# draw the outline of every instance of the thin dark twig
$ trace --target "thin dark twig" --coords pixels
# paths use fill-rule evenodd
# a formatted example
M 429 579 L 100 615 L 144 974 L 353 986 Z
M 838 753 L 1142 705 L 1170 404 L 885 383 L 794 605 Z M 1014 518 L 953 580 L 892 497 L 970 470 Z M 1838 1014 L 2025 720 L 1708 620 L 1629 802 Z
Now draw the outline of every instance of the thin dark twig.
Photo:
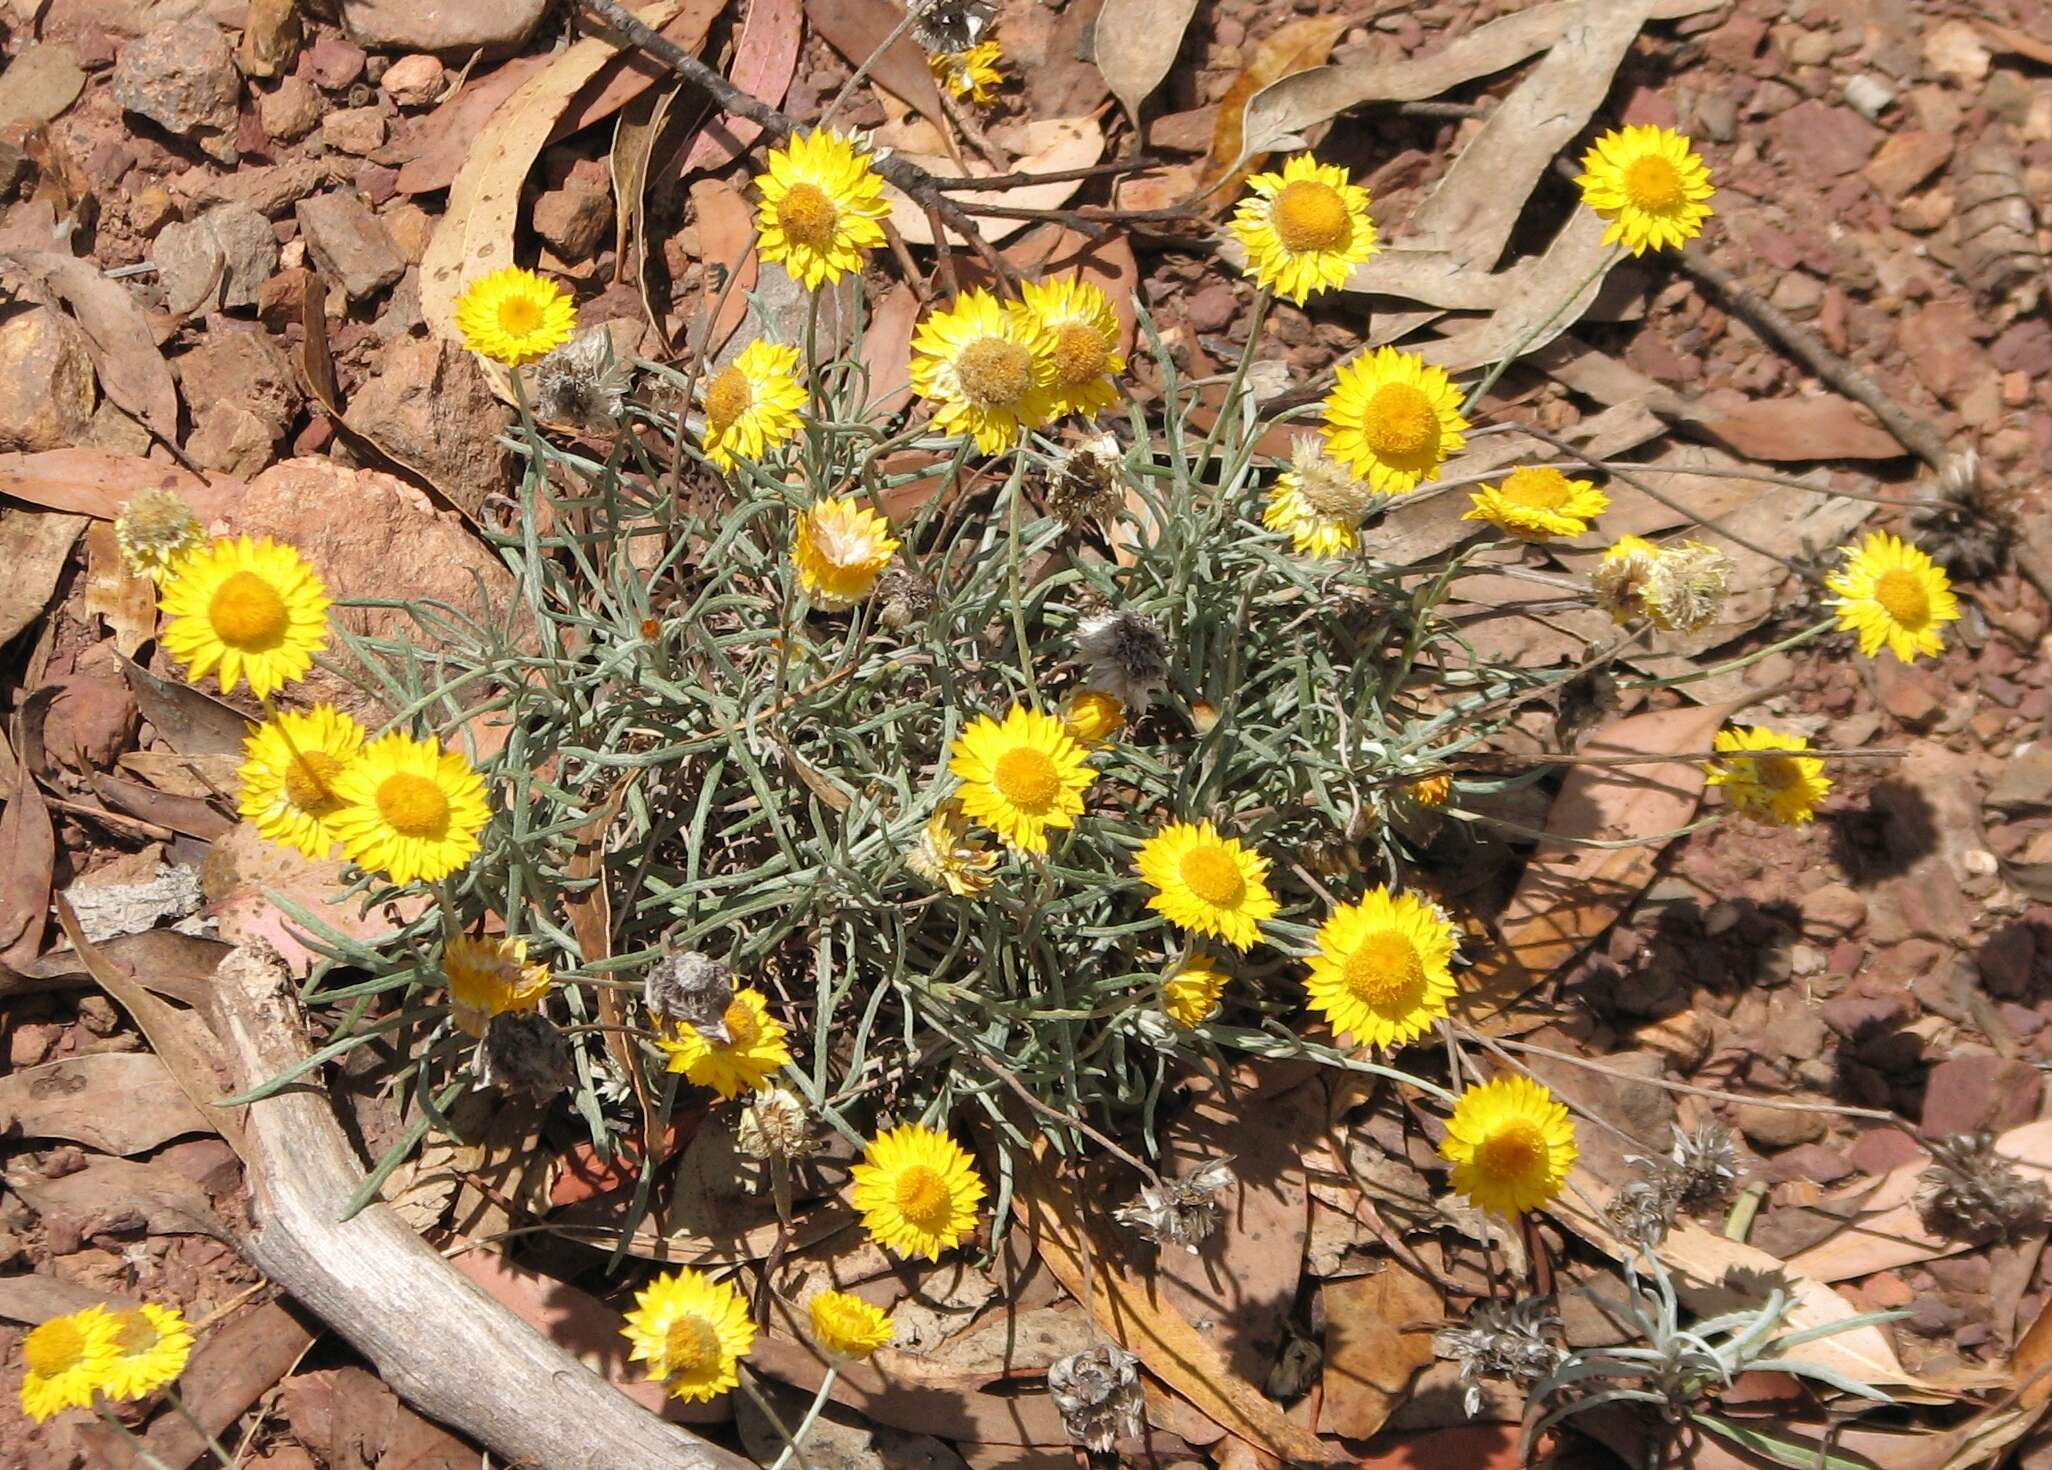
M 961 176 L 932 176 L 929 181 L 933 187 L 946 191 L 1003 191 L 1045 184 L 1082 181 L 1100 177 L 1146 172 L 1164 167 L 1162 161 L 1151 158 L 1137 158 L 1040 173 L 1016 172 L 985 177 Z

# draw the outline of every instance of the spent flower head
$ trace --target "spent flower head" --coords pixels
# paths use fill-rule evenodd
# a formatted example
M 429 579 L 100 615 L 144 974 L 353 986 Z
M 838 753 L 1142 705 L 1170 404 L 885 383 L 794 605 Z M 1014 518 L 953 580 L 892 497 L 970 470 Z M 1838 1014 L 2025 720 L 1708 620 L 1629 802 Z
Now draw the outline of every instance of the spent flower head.
M 625 397 L 632 381 L 632 367 L 614 358 L 611 334 L 603 323 L 585 330 L 541 359 L 535 370 L 536 395 L 534 413 L 545 422 L 567 424 L 590 434 L 616 433 L 625 407 Z
M 734 995 L 729 964 L 694 950 L 687 950 L 657 959 L 643 975 L 643 1003 L 652 1018 L 688 1026 L 709 1041 L 724 1043 L 730 1038 L 723 1017 Z
M 1179 1246 L 1195 1256 L 1201 1243 L 1218 1230 L 1222 1195 L 1238 1181 L 1231 1167 L 1231 1155 L 1203 1162 L 1179 1178 L 1162 1177 L 1157 1183 L 1142 1186 L 1136 1199 L 1114 1211 L 1118 1222 L 1154 1244 Z
M 1920 1176 L 1917 1204 L 1928 1225 L 1944 1234 L 1973 1240 L 2014 1239 L 2052 1218 L 2052 1200 L 2042 1179 L 2024 1175 L 2013 1162 L 1996 1153 L 1994 1134 L 1979 1132 L 1950 1135 L 1930 1144 L 1931 1162 Z
M 179 557 L 204 546 L 207 540 L 204 529 L 186 499 L 169 489 L 147 489 L 138 492 L 123 505 L 114 522 L 117 546 L 127 567 L 135 574 L 161 581 Z
M 1507 1379 L 1525 1388 L 1537 1383 L 1557 1368 L 1567 1355 L 1561 1347 L 1550 1340 L 1562 1327 L 1552 1297 L 1541 1297 L 1506 1303 L 1496 1300 L 1479 1301 L 1464 1324 L 1435 1333 L 1432 1344 L 1435 1355 L 1458 1363 L 1464 1408 L 1470 1418 L 1482 1411 L 1482 1382 L 1485 1378 Z
M 1142 1430 L 1144 1402 L 1138 1371 L 1139 1358 L 1115 1344 L 1104 1343 L 1055 1361 L 1048 1367 L 1047 1384 L 1071 1440 L 1093 1453 L 1107 1453 L 1116 1441 L 1136 1437 Z
M 1157 621 L 1136 611 L 1120 610 L 1097 614 L 1084 620 L 1076 630 L 1076 645 L 1087 667 L 1086 684 L 1116 695 L 1129 710 L 1137 713 L 1147 709 L 1153 693 L 1167 686 L 1169 667 L 1169 644 Z
M 996 7 L 987 0 L 912 0 L 910 7 L 911 35 L 918 45 L 932 55 L 960 54 L 977 47 L 996 14 Z
M 545 1102 L 574 1083 L 574 1070 L 567 1045 L 557 1026 L 538 1011 L 508 1011 L 492 1016 L 473 1055 L 473 1091 L 494 1088 L 524 1095 L 534 1102 Z

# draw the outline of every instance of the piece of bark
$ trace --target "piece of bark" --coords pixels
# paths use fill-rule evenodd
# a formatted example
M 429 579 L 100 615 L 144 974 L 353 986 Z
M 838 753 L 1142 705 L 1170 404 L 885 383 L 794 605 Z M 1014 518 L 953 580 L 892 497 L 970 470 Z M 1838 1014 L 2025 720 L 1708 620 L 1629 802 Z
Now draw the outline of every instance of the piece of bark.
M 323 1092 L 297 1086 L 248 1107 L 246 1158 L 254 1225 L 242 1245 L 249 1259 L 368 1358 L 384 1381 L 420 1412 L 467 1435 L 503 1462 L 565 1470 L 617 1470 L 621 1466 L 663 1466 L 667 1470 L 750 1470 L 748 1461 L 655 1418 L 471 1284 L 382 1204 L 373 1203 L 345 1222 L 340 1216 L 363 1177 Z M 223 960 L 214 983 L 214 1015 L 234 1088 L 250 1088 L 303 1061 L 308 1052 L 290 977 L 275 952 L 257 944 L 240 948 Z

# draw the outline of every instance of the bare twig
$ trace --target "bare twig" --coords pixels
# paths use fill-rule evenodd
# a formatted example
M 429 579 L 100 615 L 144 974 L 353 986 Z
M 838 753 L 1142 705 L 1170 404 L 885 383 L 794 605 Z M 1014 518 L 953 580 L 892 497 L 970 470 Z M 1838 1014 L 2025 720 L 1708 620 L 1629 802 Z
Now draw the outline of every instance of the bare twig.
M 932 186 L 941 190 L 986 192 L 1003 191 L 1051 183 L 1084 181 L 1095 178 L 1153 171 L 1163 166 L 1161 160 L 1150 158 L 1134 158 L 1042 173 L 1015 172 L 984 177 L 964 176 L 947 177 L 935 176 L 930 179 Z

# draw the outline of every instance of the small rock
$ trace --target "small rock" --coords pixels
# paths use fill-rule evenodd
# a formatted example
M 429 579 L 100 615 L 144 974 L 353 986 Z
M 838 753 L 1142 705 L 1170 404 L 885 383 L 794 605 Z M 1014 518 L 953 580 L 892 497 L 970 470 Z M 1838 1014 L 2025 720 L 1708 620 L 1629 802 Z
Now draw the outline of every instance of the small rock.
M 246 480 L 262 472 L 275 458 L 276 442 L 263 420 L 237 404 L 219 404 L 194 412 L 194 427 L 185 444 L 186 454 L 200 467 Z
M 370 154 L 384 144 L 386 132 L 385 119 L 380 108 L 374 104 L 361 107 L 340 109 L 329 114 L 321 121 L 321 137 L 323 142 L 341 152 L 360 157 Z
M 1830 1029 L 1847 1041 L 1857 1041 L 1898 1026 L 1910 1016 L 1912 1005 L 1909 997 L 1899 992 L 1871 995 L 1851 991 L 1828 999 L 1818 1007 L 1818 1015 Z
M 609 174 L 604 164 L 595 159 L 579 159 L 560 187 L 548 190 L 537 197 L 531 215 L 534 230 L 565 261 L 585 260 L 612 231 L 614 223 Z
M 1777 115 L 1771 125 L 1783 158 L 1800 172 L 1827 179 L 1856 172 L 1867 162 L 1881 139 L 1881 132 L 1854 111 L 1813 99 L 1802 102 Z
M 1871 122 L 1878 122 L 1882 114 L 1896 99 L 1897 93 L 1886 81 L 1872 73 L 1862 73 L 1847 82 L 1844 93 L 1846 102 Z
M 1826 884 L 1803 895 L 1798 902 L 1805 933 L 1821 938 L 1838 939 L 1855 932 L 1866 918 L 1867 901 L 1847 884 L 1834 882 Z
M 1738 111 L 1736 99 L 1722 92 L 1706 94 L 1696 99 L 1694 110 L 1695 124 L 1710 141 L 1721 143 L 1733 142 L 1737 135 Z
M 273 442 L 283 438 L 303 399 L 289 356 L 275 338 L 261 330 L 220 330 L 176 359 L 183 395 L 196 414 L 215 405 L 235 404 L 248 410 L 264 423 Z
M 1907 729 L 1924 730 L 1932 726 L 1948 707 L 1952 694 L 1950 687 L 1933 673 L 1929 666 L 1905 665 L 1892 660 L 1881 660 L 1874 666 L 1882 704 L 1895 719 Z
M 1747 1102 L 1736 1109 L 1735 1120 L 1739 1129 L 1749 1141 L 1762 1148 L 1775 1150 L 1813 1142 L 1823 1137 L 1826 1131 L 1826 1119 L 1821 1113 L 1771 1107 Z
M 138 114 L 177 136 L 232 136 L 237 126 L 241 79 L 227 35 L 209 20 L 191 19 L 162 24 L 124 47 L 113 74 L 112 87 L 116 102 L 126 111 Z
M 1200 333 L 1213 333 L 1221 331 L 1242 314 L 1237 295 L 1230 285 L 1221 281 L 1209 281 L 1185 300 L 1185 315 L 1191 329 Z
M 435 217 L 410 200 L 395 205 L 381 216 L 393 241 L 408 264 L 417 265 L 422 259 L 435 227 Z
M 365 49 L 329 31 L 321 35 L 308 53 L 308 63 L 314 82 L 325 91 L 339 91 L 349 88 L 363 77 L 367 61 Z
M 84 332 L 65 315 L 49 308 L 37 307 L 0 322 L 0 450 L 36 452 L 68 447 L 78 442 L 90 422 L 97 396 L 96 379 Z
M 153 182 L 144 186 L 128 201 L 128 216 L 131 226 L 142 236 L 151 239 L 176 218 L 176 206 L 169 193 L 161 184 Z
M 258 120 L 267 137 L 280 141 L 295 141 L 307 135 L 320 125 L 325 104 L 318 91 L 303 79 L 293 76 L 284 78 L 272 92 L 260 96 L 257 105 Z
M 277 217 L 320 185 L 326 175 L 322 163 L 310 157 L 294 157 L 274 166 L 240 167 L 227 174 L 208 169 L 195 169 L 173 181 L 173 195 L 183 194 L 190 199 L 192 210 L 203 210 L 222 203 L 242 204 L 269 218 Z
M 480 49 L 497 56 L 520 46 L 533 34 L 550 0 L 468 0 L 463 4 L 422 4 L 417 0 L 341 0 L 341 19 L 348 34 L 360 44 L 375 50 L 450 53 Z
M 1807 319 L 1815 315 L 1822 301 L 1825 290 L 1824 284 L 1806 273 L 1792 270 L 1780 278 L 1770 296 L 1770 302 L 1785 313 L 1799 319 Z
M 406 266 L 388 232 L 362 199 L 352 191 L 334 191 L 299 201 L 295 209 L 308 251 L 325 277 L 340 286 L 350 299 L 366 298 L 397 280 Z
M 228 203 L 212 208 L 189 223 L 173 223 L 162 228 L 151 250 L 168 309 L 181 315 L 212 304 L 228 310 L 257 305 L 262 285 L 278 268 L 279 246 L 275 232 L 265 216 L 246 204 Z
M 1925 35 L 1922 48 L 1925 61 L 1937 73 L 1976 82 L 1986 76 L 1990 68 L 1991 55 L 1975 27 L 1966 21 L 1954 19 L 1939 24 Z
M 420 107 L 432 104 L 440 97 L 446 83 L 446 71 L 439 59 L 430 54 L 415 54 L 397 58 L 386 70 L 379 82 L 380 88 L 400 107 Z
M 1685 1074 L 1692 1072 L 1707 1059 L 1715 1040 L 1715 1032 L 1709 1019 L 1691 1007 L 1638 1028 L 1633 1034 L 1634 1046 L 1661 1054 L 1675 1071 Z
M 1954 143 L 1951 136 L 1925 131 L 1910 131 L 1889 136 L 1861 172 L 1891 204 L 1900 202 L 1946 164 L 1952 156 Z
M 1834 41 L 1830 32 L 1819 30 L 1799 30 L 1789 37 L 1786 48 L 1786 56 L 1792 66 L 1820 66 L 1828 63 L 1834 51 Z
M 2034 315 L 2017 320 L 1990 343 L 1989 354 L 1996 367 L 2006 373 L 2017 372 L 2041 379 L 2052 373 L 2052 323 Z
M 1975 960 L 1984 986 L 1993 996 L 2013 1000 L 2023 997 L 2028 991 L 2036 956 L 2036 940 L 2033 927 L 2017 923 L 2008 925 L 1989 936 L 1976 953 Z
M 1773 1159 L 1767 1170 L 1769 1177 L 1779 1182 L 1805 1179 L 1821 1185 L 1831 1185 L 1854 1173 L 1854 1167 L 1836 1150 L 1820 1143 L 1803 1143 L 1782 1152 Z
M 1883 1272 L 1870 1277 L 1862 1284 L 1861 1291 L 1867 1302 L 1876 1310 L 1895 1310 L 1907 1306 L 1916 1300 L 1917 1292 L 1895 1272 Z
M 417 469 L 469 514 L 478 514 L 486 495 L 502 489 L 512 468 L 513 454 L 497 439 L 511 424 L 511 414 L 497 401 L 473 355 L 447 338 L 399 337 L 386 347 L 374 372 L 352 398 L 347 413 L 348 426 Z
M 1935 1138 L 1957 1133 L 1989 1129 L 1999 1133 L 2036 1118 L 2044 1075 L 2026 1061 L 1985 1055 L 1955 1056 L 1940 1061 L 1927 1075 L 1920 1125 L 1925 1136 Z
M 1913 1137 L 1902 1129 L 1888 1126 L 1874 1126 L 1860 1133 L 1848 1152 L 1849 1159 L 1861 1171 L 1874 1176 L 1884 1175 L 1899 1167 L 1925 1158 L 1926 1154 Z
M 1926 1292 L 1917 1294 L 1910 1304 L 1904 1325 L 1920 1336 L 1939 1337 L 1948 1335 L 1965 1319 L 1962 1310 L 1935 1293 Z
M 267 79 L 279 76 L 293 68 L 305 38 L 297 0 L 250 0 L 244 17 L 242 38 L 236 52 L 237 65 L 246 76 Z

